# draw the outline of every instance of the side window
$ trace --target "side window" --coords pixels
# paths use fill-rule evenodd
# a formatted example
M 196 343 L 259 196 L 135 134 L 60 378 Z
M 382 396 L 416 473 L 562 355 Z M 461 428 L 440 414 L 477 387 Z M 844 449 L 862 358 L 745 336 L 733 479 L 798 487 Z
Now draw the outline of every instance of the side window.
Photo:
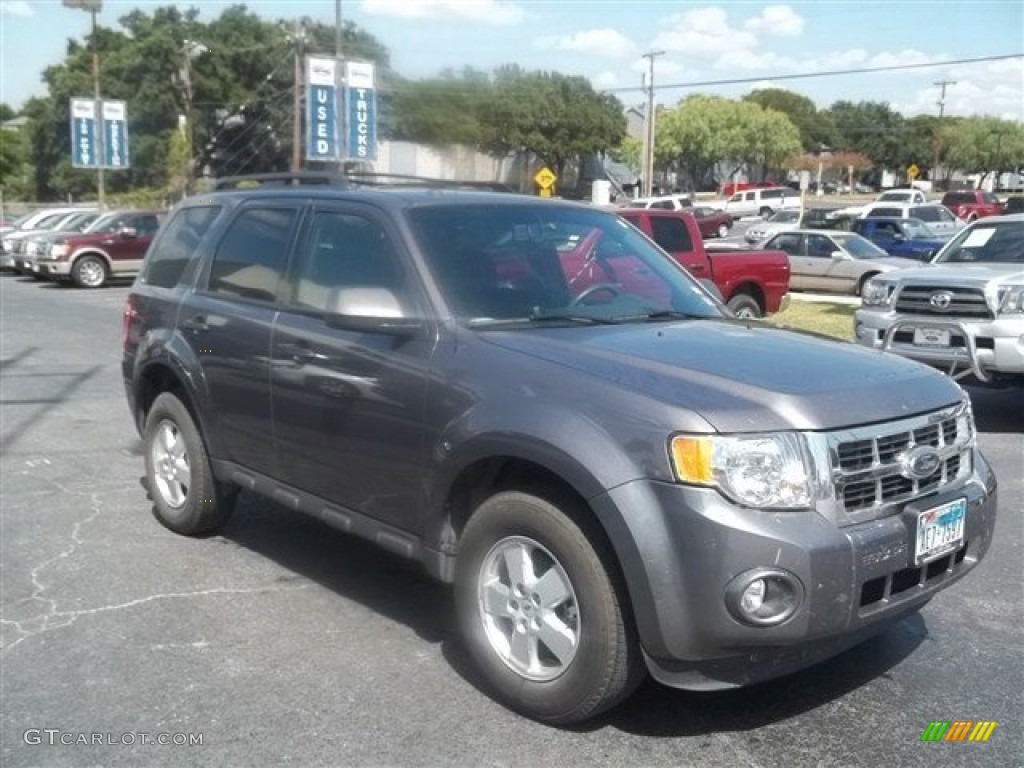
M 807 255 L 816 258 L 830 258 L 833 251 L 837 249 L 829 239 L 821 235 L 807 235 Z
M 779 199 L 783 197 L 783 194 L 781 190 L 766 190 L 761 193 L 762 199 Z
M 672 201 L 658 201 L 651 204 L 649 208 L 658 209 L 662 209 L 673 210 L 674 208 Z
M 140 237 L 148 237 L 155 234 L 159 226 L 159 222 L 158 217 L 154 214 L 139 215 L 129 224 L 136 229 L 137 233 Z
M 885 240 L 887 241 L 892 240 L 898 229 L 894 223 L 890 222 L 880 222 L 876 225 L 875 234 L 877 239 Z
M 939 208 L 923 206 L 921 207 L 910 209 L 910 217 L 919 219 L 926 222 L 933 222 L 940 221 Z
M 270 208 L 250 208 L 242 212 L 230 225 L 218 247 L 211 265 L 207 290 L 212 293 L 265 301 L 274 301 L 287 254 L 288 237 L 296 214 L 294 210 Z
M 948 223 L 952 223 L 956 218 L 947 210 L 939 208 L 940 209 L 936 209 L 937 219 L 938 221 Z
M 326 312 L 339 311 L 337 300 L 339 289 L 388 289 L 400 302 L 404 295 L 405 281 L 399 255 L 390 238 L 379 223 L 363 216 L 330 211 L 315 214 L 300 252 L 291 282 L 291 303 L 301 307 Z
M 769 247 L 775 249 L 781 250 L 791 256 L 800 256 L 802 251 L 801 246 L 802 235 L 789 233 L 785 233 L 776 237 L 771 243 Z
M 652 238 L 661 248 L 670 253 L 689 252 L 693 250 L 692 240 L 684 222 L 678 218 L 658 217 L 652 216 L 650 220 L 652 234 Z
M 180 280 L 197 246 L 221 211 L 221 206 L 184 207 L 174 215 L 151 248 L 140 281 L 146 284 L 166 288 L 173 288 Z

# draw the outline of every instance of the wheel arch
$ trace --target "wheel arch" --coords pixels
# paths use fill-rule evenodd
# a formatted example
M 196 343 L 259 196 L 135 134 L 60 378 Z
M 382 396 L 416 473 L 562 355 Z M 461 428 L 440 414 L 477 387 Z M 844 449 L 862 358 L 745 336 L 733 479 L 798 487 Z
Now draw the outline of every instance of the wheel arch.
M 751 280 L 745 280 L 734 285 L 727 298 L 727 302 L 738 295 L 743 295 L 748 296 L 756 301 L 763 315 L 766 309 L 766 301 L 764 291 L 761 285 Z
M 112 260 L 109 255 L 103 249 L 93 246 L 88 246 L 75 251 L 68 260 L 70 270 L 73 270 L 76 262 L 87 256 L 96 256 L 102 259 L 109 274 L 112 269 Z

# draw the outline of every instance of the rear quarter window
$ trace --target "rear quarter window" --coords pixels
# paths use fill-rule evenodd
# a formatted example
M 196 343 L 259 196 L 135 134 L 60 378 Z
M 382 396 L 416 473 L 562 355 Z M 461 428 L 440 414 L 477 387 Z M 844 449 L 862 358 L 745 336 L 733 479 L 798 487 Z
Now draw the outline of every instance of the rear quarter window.
M 196 206 L 181 209 L 171 217 L 152 245 L 140 277 L 140 282 L 157 287 L 172 288 L 178 284 L 199 244 L 222 210 L 221 206 Z

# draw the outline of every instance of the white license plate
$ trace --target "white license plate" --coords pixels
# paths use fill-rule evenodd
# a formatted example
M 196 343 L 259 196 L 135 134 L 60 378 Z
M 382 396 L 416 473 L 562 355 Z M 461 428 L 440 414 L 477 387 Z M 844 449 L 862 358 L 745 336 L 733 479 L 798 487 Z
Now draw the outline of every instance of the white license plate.
M 931 328 L 914 328 L 913 342 L 915 346 L 942 347 L 949 347 L 951 336 L 950 331 L 945 329 Z
M 915 565 L 937 557 L 959 548 L 963 540 L 966 515 L 966 499 L 962 498 L 921 512 L 918 516 L 915 555 Z

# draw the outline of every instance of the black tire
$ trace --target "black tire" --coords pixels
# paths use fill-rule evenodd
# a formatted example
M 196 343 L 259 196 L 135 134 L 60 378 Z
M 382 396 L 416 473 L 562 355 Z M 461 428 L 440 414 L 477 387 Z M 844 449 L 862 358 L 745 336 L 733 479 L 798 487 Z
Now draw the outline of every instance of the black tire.
M 867 281 L 874 277 L 880 273 L 870 273 L 862 276 L 856 285 L 854 291 L 854 295 L 858 297 L 861 296 L 865 285 Z
M 107 283 L 109 276 L 107 265 L 102 257 L 95 255 L 85 255 L 76 260 L 71 271 L 71 279 L 78 288 L 99 288 Z
M 759 214 L 761 218 L 766 220 L 770 218 L 773 214 L 773 210 L 769 207 L 765 206 L 760 209 Z
M 538 496 L 516 491 L 503 491 L 480 504 L 466 526 L 460 543 L 456 571 L 456 602 L 462 635 L 481 675 L 497 700 L 523 715 L 554 725 L 577 724 L 619 703 L 634 690 L 645 674 L 628 607 L 621 603 L 626 591 L 606 565 L 610 556 L 585 530 L 590 524 L 580 515 L 570 517 L 568 504 L 560 508 Z M 504 615 L 499 621 L 483 609 L 481 584 L 488 583 L 503 589 L 500 579 L 485 581 L 491 563 L 507 563 L 500 555 L 501 548 L 521 546 L 533 552 L 525 585 L 539 608 L 530 614 L 529 598 L 520 601 L 519 619 Z M 514 661 L 504 659 L 490 639 L 496 632 L 509 631 L 509 656 L 514 655 L 510 638 L 518 632 L 512 627 L 522 621 L 522 634 L 541 633 L 540 621 L 549 622 L 553 615 L 576 644 L 565 664 L 542 641 L 534 641 L 534 653 L 538 661 L 544 652 L 554 664 L 545 668 L 536 660 L 538 673 L 533 676 L 513 668 Z M 557 583 L 570 585 L 563 600 L 545 607 L 532 586 L 555 572 Z M 510 602 L 502 608 L 512 613 L 515 587 L 504 592 Z M 525 630 L 528 617 L 534 617 L 534 628 Z M 537 568 L 545 569 L 539 578 Z
M 757 319 L 761 318 L 763 314 L 760 306 L 755 298 L 747 294 L 740 293 L 735 295 L 727 301 L 727 306 L 737 318 L 746 319 Z
M 719 238 L 723 238 L 727 237 L 730 229 L 728 225 L 723 223 L 718 226 L 717 233 Z
M 212 533 L 222 527 L 232 513 L 237 489 L 224 487 L 215 480 L 202 437 L 188 409 L 174 394 L 165 392 L 157 397 L 146 416 L 144 435 L 144 451 L 148 486 L 153 505 L 153 512 L 158 521 L 170 530 L 186 535 L 195 536 Z M 171 454 L 175 452 L 166 450 L 166 443 L 156 444 L 165 437 L 165 429 L 172 430 L 182 442 L 184 464 L 188 470 L 188 482 L 184 483 L 166 476 L 171 468 L 160 453 Z M 167 489 L 168 482 L 176 482 L 183 498 L 178 503 Z

